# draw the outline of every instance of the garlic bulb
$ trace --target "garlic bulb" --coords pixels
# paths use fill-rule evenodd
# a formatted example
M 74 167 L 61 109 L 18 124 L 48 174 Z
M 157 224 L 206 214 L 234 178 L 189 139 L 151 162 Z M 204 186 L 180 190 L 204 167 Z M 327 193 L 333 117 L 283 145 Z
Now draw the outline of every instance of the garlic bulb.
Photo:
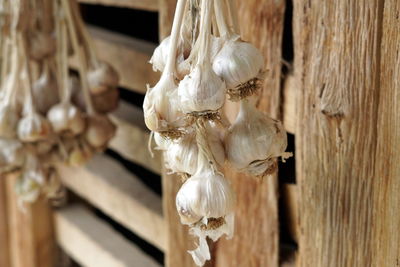
M 195 131 L 191 131 L 178 139 L 170 142 L 166 151 L 165 157 L 166 163 L 168 169 L 175 173 L 183 173 L 187 174 L 192 175 L 197 171 L 198 161 L 198 145 L 196 141 L 196 135 Z M 212 127 L 208 125 L 207 130 L 207 141 L 211 151 L 212 155 L 219 166 L 223 166 L 225 159 L 225 154 L 223 145 L 217 131 Z
M 34 101 L 39 112 L 44 115 L 47 113 L 52 106 L 59 102 L 59 98 L 56 80 L 54 78 L 48 69 L 48 67 L 45 67 L 44 71 L 37 81 L 33 85 L 33 90 L 32 92 Z
M 224 80 L 229 91 L 228 92 L 233 99 L 241 99 L 253 94 L 256 89 L 259 88 L 260 84 L 259 78 L 263 68 L 264 62 L 263 57 L 259 50 L 249 43 L 238 40 L 235 38 L 225 43 L 225 44 L 215 58 L 212 67 L 216 74 Z
M 25 151 L 23 146 L 21 142 L 15 139 L 0 138 L 0 148 L 1 146 L 0 155 L 0 172 L 5 172 L 12 171 L 13 169 L 21 167 L 24 161 L 24 155 Z
M 164 69 L 166 64 L 166 60 L 169 50 L 170 40 L 170 36 L 166 36 L 168 37 L 164 38 L 154 51 L 149 63 L 153 65 L 153 71 L 158 71 L 163 72 Z
M 70 135 L 77 135 L 83 132 L 85 128 L 85 119 L 83 113 L 75 106 L 68 102 L 62 102 L 52 107 L 48 113 L 47 117 L 55 133 L 60 133 Z
M 225 84 L 214 72 L 211 68 L 207 66 L 197 65 L 191 72 L 191 73 L 184 78 L 179 85 L 178 94 L 181 108 L 184 113 L 197 113 L 199 114 L 216 112 L 218 110 L 223 106 L 225 99 Z
M 118 107 L 119 99 L 119 91 L 116 87 L 111 87 L 102 93 L 98 94 L 92 94 L 91 96 L 93 101 L 93 105 L 96 111 L 100 113 L 106 113 L 114 111 Z
M 72 149 L 69 151 L 68 155 L 67 164 L 74 167 L 77 167 L 81 166 L 87 162 L 93 155 L 93 151 L 87 143 L 83 142 L 74 142 Z
M 107 88 L 113 87 L 117 87 L 119 83 L 119 78 L 118 74 L 113 67 L 109 64 L 101 61 L 97 63 L 95 68 L 89 70 L 87 77 L 88 82 L 91 94 L 98 94 L 103 93 L 109 89 Z
M 92 147 L 97 148 L 101 148 L 105 146 L 112 137 L 114 137 L 116 131 L 116 127 L 107 116 L 99 115 L 95 115 L 88 118 L 88 122 L 87 127 L 85 134 L 85 139 Z
M 218 173 L 211 169 L 207 168 L 203 168 L 191 177 L 183 184 L 176 197 L 176 206 L 182 223 L 190 225 L 200 221 L 203 217 L 216 219 L 221 218 L 233 212 L 234 204 L 234 194 L 231 187 L 222 174 Z
M 169 131 L 173 135 L 177 135 L 179 131 L 178 128 L 186 125 L 186 121 L 183 115 L 178 108 L 176 94 L 177 87 L 172 75 L 163 75 L 154 88 L 148 88 L 143 105 L 145 124 L 151 130 L 157 132 L 166 132 L 167 136 Z
M 8 138 L 12 138 L 16 136 L 17 127 L 19 118 L 18 112 L 14 106 L 1 103 L 0 106 L 0 137 Z
M 41 186 L 37 181 L 33 180 L 28 177 L 27 177 L 24 172 L 23 174 L 17 181 L 15 185 L 15 191 L 19 198 L 19 201 L 30 203 L 32 203 L 36 201 L 40 195 L 41 191 Z
M 170 145 L 171 141 L 170 139 L 164 136 L 157 132 L 154 132 L 154 139 L 157 146 L 155 149 L 160 150 L 167 150 L 169 145 Z
M 284 152 L 287 146 L 287 138 L 285 130 L 280 122 L 272 119 L 265 115 L 245 100 L 242 100 L 239 114 L 234 123 L 229 129 L 225 139 L 225 146 L 228 160 L 236 169 L 256 176 L 260 176 L 274 172 L 276 168 L 276 158 L 281 157 L 284 159 L 291 156 L 291 153 Z
M 55 39 L 52 35 L 45 33 L 39 32 L 33 36 L 32 37 L 30 41 L 29 47 L 30 49 L 29 54 L 31 58 L 38 61 L 55 53 L 56 49 L 56 43 Z
M 48 121 L 44 117 L 39 114 L 34 112 L 27 115 L 20 120 L 18 124 L 18 136 L 21 141 L 26 142 L 34 142 L 47 139 L 51 132 L 51 127 Z

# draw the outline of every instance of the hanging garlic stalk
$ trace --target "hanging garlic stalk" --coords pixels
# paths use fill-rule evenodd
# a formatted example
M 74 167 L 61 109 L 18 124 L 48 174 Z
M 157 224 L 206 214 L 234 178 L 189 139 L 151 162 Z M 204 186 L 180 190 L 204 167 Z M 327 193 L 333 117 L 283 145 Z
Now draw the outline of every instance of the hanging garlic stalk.
M 185 0 L 178 0 L 174 19 L 172 29 L 171 38 L 169 46 L 169 52 L 166 65 L 159 82 L 152 88 L 148 88 L 143 104 L 144 116 L 146 125 L 150 130 L 155 131 L 172 138 L 176 138 L 181 136 L 182 132 L 180 128 L 186 126 L 188 123 L 178 108 L 177 97 L 177 85 L 175 81 L 175 65 L 179 32 L 183 17 L 185 4 Z
M 213 70 L 225 81 L 231 101 L 237 101 L 253 94 L 262 86 L 264 59 L 260 51 L 251 44 L 241 40 L 239 35 L 235 34 L 228 26 L 225 18 L 224 11 L 226 8 L 222 0 L 215 0 L 214 2 L 217 24 L 223 38 L 226 39 L 226 43 L 215 57 L 213 63 Z M 235 14 L 237 12 L 231 10 L 231 14 Z
M 188 75 L 180 82 L 178 92 L 180 102 L 180 106 L 183 112 L 197 116 L 204 116 L 213 117 L 223 105 L 225 100 L 225 84 L 212 69 L 210 58 L 210 46 L 211 24 L 211 16 L 212 14 L 211 1 L 206 0 L 202 1 L 201 12 L 201 18 L 199 39 L 197 41 L 200 47 L 197 56 L 197 61 L 190 74 Z

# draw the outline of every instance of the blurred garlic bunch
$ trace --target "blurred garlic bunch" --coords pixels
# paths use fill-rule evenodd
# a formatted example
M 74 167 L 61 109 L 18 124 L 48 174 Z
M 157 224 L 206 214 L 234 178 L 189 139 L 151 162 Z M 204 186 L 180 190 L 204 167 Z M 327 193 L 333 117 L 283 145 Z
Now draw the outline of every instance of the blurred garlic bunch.
M 143 106 L 146 125 L 153 133 L 157 149 L 163 151 L 166 168 L 172 173 L 180 174 L 184 182 L 176 197 L 176 208 L 183 224 L 189 225 L 191 233 L 199 238 L 198 247 L 194 250 L 189 252 L 197 265 L 201 266 L 211 257 L 206 238 L 216 241 L 224 234 L 229 238 L 233 235 L 235 196 L 229 181 L 221 171 L 225 165 L 225 161 L 239 171 L 257 177 L 261 177 L 274 173 L 277 168 L 277 158 L 289 158 L 292 154 L 285 152 L 287 145 L 286 133 L 281 123 L 265 115 L 249 102 L 249 97 L 256 94 L 263 84 L 264 63 L 263 56 L 257 48 L 241 39 L 237 27 L 237 11 L 232 0 L 178 0 L 171 35 L 164 39 L 154 53 L 150 61 L 154 70 L 163 72 L 160 81 L 147 91 Z M 227 100 L 240 102 L 240 111 L 234 123 L 229 126 L 222 108 Z
M 77 1 L 63 0 L 5 0 L 0 2 L 0 30 L 1 34 L 0 46 L 0 174 L 19 172 L 19 178 L 15 188 L 22 202 L 33 202 L 42 194 L 50 198 L 58 198 L 62 192 L 61 185 L 56 170 L 56 164 L 65 164 L 75 166 L 83 164 L 92 157 L 93 153 L 99 152 L 106 147 L 109 140 L 114 136 L 116 128 L 106 114 L 118 107 L 118 74 L 109 64 L 98 59 L 94 47 L 80 16 Z M 72 87 L 68 61 L 73 54 L 79 61 L 79 80 L 74 80 Z

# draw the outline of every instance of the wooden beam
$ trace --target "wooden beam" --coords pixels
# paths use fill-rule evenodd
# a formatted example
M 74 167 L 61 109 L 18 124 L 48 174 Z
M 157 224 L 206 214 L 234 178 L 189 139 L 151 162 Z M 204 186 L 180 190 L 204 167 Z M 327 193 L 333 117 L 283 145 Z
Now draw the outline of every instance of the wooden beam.
M 380 80 L 379 101 L 377 131 L 377 151 L 375 155 L 375 162 L 376 168 L 375 175 L 371 178 L 374 183 L 373 188 L 375 192 L 374 203 L 376 203 L 372 216 L 373 220 L 373 241 L 371 242 L 374 246 L 372 258 L 374 263 L 370 266 L 378 266 L 387 267 L 400 265 L 400 233 L 398 230 L 400 223 L 400 197 L 399 193 L 400 187 L 400 116 L 399 117 L 400 106 L 400 22 L 399 18 L 400 2 L 396 0 L 386 0 L 384 4 L 383 23 L 381 32 L 382 36 L 380 59 Z M 367 161 L 371 163 L 371 159 L 368 157 Z
M 80 3 L 102 5 L 119 7 L 124 8 L 130 8 L 143 10 L 150 11 L 158 11 L 158 0 L 78 0 Z
M 391 158 L 398 161 L 398 150 L 390 156 L 387 150 L 392 144 L 381 144 L 386 153 L 380 154 L 379 161 L 374 161 L 378 138 L 385 143 L 391 141 L 383 139 L 382 129 L 393 140 L 399 137 L 389 132 L 397 126 L 387 124 L 385 129 L 377 128 L 380 85 L 382 78 L 388 80 L 389 76 L 380 76 L 381 68 L 387 68 L 387 73 L 393 70 L 399 62 L 396 50 L 388 49 L 387 57 L 397 58 L 397 62 L 386 66 L 387 62 L 382 60 L 381 44 L 382 34 L 383 1 L 379 0 L 362 0 L 355 2 L 344 0 L 331 1 L 301 0 L 294 1 L 295 49 L 295 61 L 294 70 L 299 74 L 296 82 L 298 86 L 296 140 L 296 167 L 300 201 L 299 266 L 395 266 L 396 262 L 386 265 L 374 265 L 372 257 L 376 253 L 381 253 L 381 248 L 376 247 L 377 242 L 373 238 L 374 229 L 379 216 L 377 207 L 374 202 L 375 190 L 387 193 L 394 193 L 389 197 L 398 204 L 398 195 L 397 190 L 392 191 L 391 186 L 398 185 L 396 174 L 392 173 L 392 178 L 376 171 L 376 165 L 382 163 L 385 168 L 390 168 Z M 392 106 L 384 107 L 394 115 L 380 115 L 394 120 L 398 115 L 395 106 L 396 100 L 391 99 Z M 388 83 L 385 101 L 389 101 L 389 97 L 397 98 L 391 90 L 397 89 Z M 387 187 L 376 188 L 377 181 L 382 181 Z M 394 23 L 398 9 L 391 14 Z M 393 41 L 392 46 L 398 47 L 398 39 Z M 397 25 L 387 24 L 388 30 Z M 393 232 L 388 228 L 388 235 Z M 386 106 L 390 103 L 381 102 Z M 390 205 L 385 201 L 383 205 Z
M 159 4 L 159 39 L 160 41 L 164 39 L 166 37 L 170 35 L 171 31 L 174 14 L 177 0 L 158 0 Z
M 284 206 L 282 207 L 284 210 L 286 217 L 287 221 L 284 223 L 289 226 L 288 227 L 289 233 L 293 240 L 297 242 L 298 241 L 299 231 L 300 231 L 298 221 L 299 221 L 298 206 L 299 205 L 298 200 L 298 186 L 295 184 L 284 184 L 280 187 L 282 187 L 282 195 Z
M 289 74 L 291 75 L 286 76 L 284 81 L 284 85 L 283 87 L 284 89 L 283 94 L 284 92 L 283 101 L 283 120 L 282 120 L 285 128 L 288 133 L 295 134 L 296 125 L 297 117 L 296 110 L 297 100 L 297 96 L 296 79 L 293 74 Z
M 125 158 L 148 169 L 157 174 L 161 174 L 161 153 L 153 149 L 154 157 L 151 156 L 148 145 L 149 137 L 149 131 L 145 129 L 143 117 L 143 111 L 140 109 L 121 100 L 118 110 L 113 113 L 112 120 L 118 126 L 116 136 L 110 141 L 109 147 L 117 152 Z
M 258 266 L 277 267 L 279 258 L 279 233 L 278 210 L 278 183 L 276 175 L 266 177 L 258 180 L 254 178 L 228 170 L 225 176 L 231 180 L 237 195 L 237 202 L 235 228 L 235 234 L 232 240 L 219 240 L 215 254 L 216 266 Z M 259 108 L 275 118 L 282 119 L 280 112 L 281 98 L 281 40 L 283 32 L 283 22 L 285 6 L 285 1 L 265 0 L 249 0 L 247 1 L 238 1 L 239 23 L 242 27 L 242 38 L 252 43 L 258 47 L 265 57 L 266 68 L 268 70 L 263 89 L 259 101 Z
M 14 174 L 6 176 L 7 192 L 7 208 L 8 212 L 10 248 L 11 262 L 10 266 L 15 267 L 53 267 L 55 260 L 55 244 L 53 234 L 53 229 L 51 217 L 51 209 L 46 199 L 41 198 L 33 204 L 26 204 L 23 209 L 18 202 L 18 198 L 15 193 L 14 190 L 18 174 Z
M 120 76 L 120 86 L 143 94 L 146 92 L 146 84 L 154 85 L 158 80 L 160 74 L 153 71 L 150 63 L 148 62 L 156 45 L 140 40 L 125 36 L 121 34 L 115 33 L 93 26 L 88 26 L 89 31 L 93 38 L 97 54 L 101 60 L 108 62 L 116 69 Z M 72 67 L 76 69 L 78 62 L 74 56 L 70 62 Z
M 80 205 L 73 205 L 62 209 L 56 212 L 54 218 L 56 230 L 56 234 L 58 242 L 65 252 L 77 262 L 83 266 L 90 267 L 140 267 L 144 266 L 149 267 L 157 267 L 162 266 L 153 259 L 142 251 L 136 246 L 127 240 L 121 235 L 92 214 L 88 209 Z
M 0 249 L 0 266 L 10 266 L 9 249 L 9 243 L 8 236 L 9 234 L 8 225 L 7 200 L 6 189 L 6 185 L 5 181 L 6 177 L 2 176 L 0 176 Z
M 161 198 L 151 191 L 136 177 L 125 169 L 118 163 L 114 160 L 104 155 L 96 155 L 84 168 L 73 168 L 62 166 L 57 166 L 63 182 L 67 187 L 96 207 L 100 209 L 112 218 L 158 248 L 164 251 L 166 244 L 165 227 L 162 215 Z

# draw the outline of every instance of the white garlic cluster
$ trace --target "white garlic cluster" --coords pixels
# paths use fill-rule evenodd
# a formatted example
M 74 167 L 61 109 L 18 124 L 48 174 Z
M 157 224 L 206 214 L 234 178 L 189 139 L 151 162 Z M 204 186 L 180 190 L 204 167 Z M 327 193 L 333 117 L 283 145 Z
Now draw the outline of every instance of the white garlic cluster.
M 21 201 L 34 202 L 42 193 L 51 198 L 58 197 L 61 185 L 54 166 L 61 163 L 76 166 L 83 164 L 92 157 L 94 153 L 102 151 L 115 133 L 116 127 L 106 115 L 117 107 L 118 99 L 118 74 L 109 64 L 98 60 L 91 40 L 83 24 L 76 1 L 64 0 L 51 0 L 35 1 L 36 9 L 30 9 L 29 0 L 20 0 L 11 5 L 3 6 L 4 12 L 0 14 L 0 48 L 1 54 L 0 73 L 0 173 L 20 172 L 16 189 Z M 73 53 L 79 61 L 79 79 L 72 79 L 69 69 L 69 58 Z M 52 12 L 40 12 L 50 3 L 53 7 Z M 33 71 L 33 65 L 37 66 L 37 71 Z
M 199 238 L 199 246 L 194 250 L 189 252 L 197 265 L 201 266 L 211 257 L 206 239 L 208 237 L 215 241 L 223 235 L 231 237 L 233 233 L 235 197 L 229 181 L 221 171 L 226 162 L 239 171 L 258 177 L 271 174 L 276 171 L 278 156 L 283 160 L 292 154 L 286 152 L 287 140 L 286 133 L 280 122 L 272 119 L 260 112 L 248 100 L 262 85 L 264 63 L 263 56 L 257 48 L 241 39 L 236 29 L 236 11 L 223 0 L 206 0 L 192 1 L 178 0 L 171 35 L 162 41 L 159 47 L 155 50 L 151 62 L 154 70 L 163 72 L 160 81 L 152 88 L 148 89 L 143 106 L 146 125 L 152 132 L 158 149 L 163 151 L 166 168 L 172 173 L 180 174 L 185 181 L 176 196 L 176 207 L 182 223 L 190 226 L 191 233 Z M 233 124 L 229 125 L 222 110 L 226 100 L 240 101 L 241 108 L 238 116 Z

